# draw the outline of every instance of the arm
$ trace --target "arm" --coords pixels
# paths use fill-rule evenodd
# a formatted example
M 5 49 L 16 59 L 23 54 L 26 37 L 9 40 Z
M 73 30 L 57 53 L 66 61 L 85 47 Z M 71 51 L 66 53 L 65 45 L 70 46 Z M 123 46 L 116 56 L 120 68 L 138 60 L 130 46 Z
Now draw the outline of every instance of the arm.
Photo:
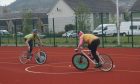
M 42 45 L 42 42 L 39 36 L 37 34 L 37 38 L 40 44 Z
M 38 38 L 39 43 L 42 45 L 42 42 L 40 38 Z
M 83 44 L 83 38 L 81 38 L 80 37 L 79 42 L 77 49 L 79 49 Z
M 30 49 L 30 47 L 28 41 L 29 43 L 30 39 L 27 39 L 25 43 L 28 48 L 29 51 Z

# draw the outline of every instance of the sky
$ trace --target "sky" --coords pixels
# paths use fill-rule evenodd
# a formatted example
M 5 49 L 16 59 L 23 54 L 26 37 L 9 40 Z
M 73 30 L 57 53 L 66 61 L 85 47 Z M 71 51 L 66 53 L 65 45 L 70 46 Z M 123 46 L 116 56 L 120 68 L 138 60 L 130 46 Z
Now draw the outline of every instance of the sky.
M 17 0 L 0 0 L 0 6 L 5 6 L 11 4 L 13 2 Z

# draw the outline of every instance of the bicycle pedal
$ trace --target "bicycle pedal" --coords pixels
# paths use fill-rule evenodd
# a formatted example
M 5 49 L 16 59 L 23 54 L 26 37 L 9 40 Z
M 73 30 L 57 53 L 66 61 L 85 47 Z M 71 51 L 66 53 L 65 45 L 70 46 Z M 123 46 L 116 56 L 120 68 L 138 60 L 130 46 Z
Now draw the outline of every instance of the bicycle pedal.
M 27 56 L 27 59 L 31 59 L 33 57 L 31 56 Z
M 27 56 L 24 56 L 26 57 L 22 57 L 25 59 L 27 59 Z
M 95 68 L 99 68 L 102 67 L 102 64 L 96 64 Z

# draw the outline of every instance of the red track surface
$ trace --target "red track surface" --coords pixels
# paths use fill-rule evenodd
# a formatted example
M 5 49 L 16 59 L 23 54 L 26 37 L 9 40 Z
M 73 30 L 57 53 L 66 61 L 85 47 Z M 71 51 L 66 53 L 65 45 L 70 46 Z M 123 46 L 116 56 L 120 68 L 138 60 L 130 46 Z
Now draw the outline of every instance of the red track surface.
M 69 67 L 69 65 L 73 65 L 71 63 L 71 59 L 74 52 L 73 48 L 46 48 L 47 53 L 48 55 L 48 59 L 45 65 L 38 65 L 33 61 L 27 64 L 20 64 L 18 57 L 25 48 L 23 47 L 0 47 L 0 84 L 140 84 L 140 49 L 138 48 L 101 48 L 100 47 L 99 52 L 105 53 L 111 56 L 113 60 L 116 67 L 111 71 L 109 72 L 103 72 L 93 68 L 95 66 L 91 64 L 90 68 L 86 71 L 80 71 L 76 70 L 73 66 Z

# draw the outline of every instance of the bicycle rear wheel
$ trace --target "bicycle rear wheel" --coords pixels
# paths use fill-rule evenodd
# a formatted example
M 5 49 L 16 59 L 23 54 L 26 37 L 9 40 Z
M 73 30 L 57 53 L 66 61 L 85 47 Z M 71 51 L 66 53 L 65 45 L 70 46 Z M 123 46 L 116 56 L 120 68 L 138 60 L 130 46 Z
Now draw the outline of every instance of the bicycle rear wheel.
M 38 52 L 36 52 L 35 55 L 35 60 L 37 64 L 44 64 L 45 63 L 47 59 L 47 55 L 46 52 L 42 51 Z
M 86 70 L 89 66 L 89 62 L 88 58 L 84 55 L 80 53 L 79 54 L 75 54 L 72 58 L 72 62 L 74 66 L 75 67 L 79 70 Z
M 22 64 L 26 64 L 29 60 L 28 57 L 28 53 L 29 52 L 25 51 L 19 56 L 19 60 Z
M 100 70 L 108 72 L 109 71 L 113 68 L 113 61 L 110 56 L 109 56 L 105 54 L 100 54 L 99 57 L 100 58 L 100 62 L 102 65 L 103 66 L 99 68 Z

